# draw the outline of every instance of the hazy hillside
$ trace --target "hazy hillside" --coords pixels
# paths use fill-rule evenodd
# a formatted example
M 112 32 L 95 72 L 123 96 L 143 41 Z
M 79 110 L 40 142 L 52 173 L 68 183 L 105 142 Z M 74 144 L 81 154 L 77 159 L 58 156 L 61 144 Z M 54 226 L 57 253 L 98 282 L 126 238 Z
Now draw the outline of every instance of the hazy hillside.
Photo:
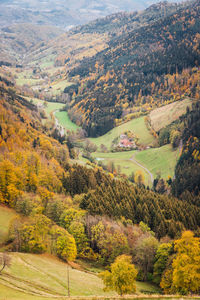
M 18 62 L 19 64 L 22 59 L 28 52 L 33 51 L 35 46 L 40 43 L 45 43 L 54 38 L 62 33 L 61 29 L 55 27 L 38 25 L 30 24 L 17 24 L 6 27 L 1 28 L 0 33 L 0 61 L 14 63 Z
M 177 6 L 165 3 L 166 4 L 161 4 L 153 5 L 144 11 L 131 13 L 123 12 L 110 15 L 104 18 L 98 19 L 82 26 L 78 26 L 68 32 L 65 33 L 53 40 L 36 48 L 28 53 L 26 55 L 21 63 L 32 65 L 33 60 L 36 65 L 42 65 L 43 60 L 50 58 L 53 65 L 63 67 L 64 72 L 65 72 L 79 64 L 84 58 L 93 56 L 108 47 L 109 42 L 124 34 L 140 27 L 150 24 L 163 17 L 171 14 L 177 10 Z
M 106 0 L 102 1 L 98 0 L 92 1 L 85 0 L 79 1 L 70 1 L 58 0 L 40 1 L 34 0 L 28 1 L 15 1 L 11 0 L 9 1 L 1 1 L 0 6 L 0 21 L 0 27 L 9 25 L 15 23 L 30 23 L 48 25 L 53 25 L 58 26 L 63 28 L 67 28 L 68 26 L 82 24 L 95 19 L 101 17 L 120 11 L 129 11 L 140 10 L 145 8 L 153 3 L 160 1 L 156 0 L 145 0 L 141 1 L 137 0 L 126 0 L 122 1 Z

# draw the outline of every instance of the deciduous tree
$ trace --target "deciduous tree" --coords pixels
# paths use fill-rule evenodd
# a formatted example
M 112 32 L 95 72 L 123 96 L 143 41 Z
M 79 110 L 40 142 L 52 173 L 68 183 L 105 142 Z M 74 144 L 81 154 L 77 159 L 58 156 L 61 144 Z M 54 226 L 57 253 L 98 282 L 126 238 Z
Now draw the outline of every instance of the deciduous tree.
M 111 266 L 111 271 L 106 271 L 101 273 L 100 276 L 103 280 L 104 283 L 106 287 L 104 288 L 107 290 L 113 290 L 117 292 L 117 293 L 121 295 L 126 294 L 130 294 L 135 293 L 136 289 L 136 285 L 135 285 L 137 273 L 137 271 L 135 267 L 131 262 L 132 262 L 131 256 L 122 255 L 122 256 L 117 257 L 115 261 Z

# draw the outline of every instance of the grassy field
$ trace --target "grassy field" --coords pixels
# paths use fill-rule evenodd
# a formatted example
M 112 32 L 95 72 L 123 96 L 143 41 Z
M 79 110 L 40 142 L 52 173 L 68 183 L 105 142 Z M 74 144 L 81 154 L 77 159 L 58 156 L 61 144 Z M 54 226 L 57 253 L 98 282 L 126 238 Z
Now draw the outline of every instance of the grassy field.
M 49 115 L 53 112 L 57 110 L 61 109 L 65 106 L 64 105 L 63 103 L 53 102 L 46 102 L 47 104 L 47 106 L 44 106 L 44 110 L 46 111 L 47 115 Z M 44 101 L 36 98 L 27 97 L 23 97 L 25 98 L 29 101 L 31 101 L 32 100 L 34 104 L 44 104 Z
M 4 206 L 0 205 L 0 244 L 4 242 L 6 238 L 8 233 L 9 227 L 10 222 L 13 217 L 16 216 L 16 212 L 15 211 Z
M 41 83 L 41 79 L 36 79 L 32 78 L 33 74 L 32 75 L 32 71 L 31 69 L 29 70 L 24 70 L 24 71 L 19 73 L 15 73 L 17 77 L 16 80 L 16 84 L 20 86 L 24 86 L 22 85 L 26 84 L 30 86 L 40 85 L 39 84 Z
M 49 68 L 54 67 L 54 61 L 56 56 L 54 55 L 48 55 L 48 56 L 41 59 L 42 60 L 37 62 L 39 63 L 41 69 L 45 69 Z
M 169 176 L 174 177 L 174 171 L 177 160 L 178 154 L 178 150 L 173 150 L 170 144 L 159 148 L 153 148 L 142 151 L 133 151 L 110 153 L 99 153 L 97 152 L 92 154 L 93 157 L 97 159 L 97 161 L 102 161 L 103 164 L 108 165 L 109 162 L 113 162 L 115 165 L 115 167 L 120 166 L 122 173 L 128 176 L 133 172 L 135 172 L 139 170 L 142 171 L 145 177 L 145 184 L 151 186 L 150 176 L 145 170 L 145 169 L 139 166 L 133 161 L 130 160 L 132 157 L 139 163 L 146 168 L 152 173 L 154 178 L 156 178 L 157 174 L 160 174 L 162 178 L 167 179 Z
M 44 106 L 44 109 L 47 114 L 48 117 L 50 117 L 51 113 L 55 112 L 55 116 L 58 120 L 59 124 L 61 125 L 68 130 L 73 131 L 75 131 L 79 128 L 81 128 L 71 121 L 66 111 L 58 111 L 63 108 L 65 104 L 60 103 L 56 102 L 47 102 L 47 106 Z M 44 101 L 36 98 L 24 97 L 28 100 L 31 101 L 31 100 L 36 104 L 41 103 L 39 104 L 44 104 Z
M 178 150 L 173 150 L 171 146 L 172 145 L 166 145 L 164 146 L 159 148 L 155 148 L 149 149 L 139 152 L 138 151 L 135 155 L 135 159 L 147 168 L 153 174 L 155 178 L 158 173 L 160 174 L 162 178 L 167 179 L 168 176 L 174 177 L 174 171 L 178 156 Z
M 65 105 L 60 103 L 54 102 L 47 102 L 47 106 L 43 108 L 45 109 L 43 110 L 45 110 L 47 114 L 50 114 L 55 111 L 63 108 L 64 106 Z
M 52 88 L 51 91 L 53 94 L 54 95 L 60 94 L 63 93 L 65 88 L 71 85 L 72 85 L 72 83 L 65 79 L 65 80 L 62 79 L 52 84 L 51 87 Z
M 54 299 L 58 297 L 60 299 L 67 295 L 67 265 L 63 262 L 53 257 L 46 255 L 37 255 L 17 253 L 11 253 L 12 263 L 11 268 L 5 269 L 0 278 L 0 299 L 3 300 L 7 299 L 12 300 L 31 299 L 29 300 Z M 104 292 L 102 280 L 94 273 L 93 274 L 73 269 L 69 266 L 70 292 L 71 296 L 103 296 L 107 297 L 117 295 L 113 292 Z M 144 291 L 157 293 L 160 290 L 148 283 L 137 283 L 137 293 Z
M 118 166 L 120 166 L 121 172 L 121 174 L 124 174 L 128 176 L 131 175 L 132 172 L 135 172 L 134 173 L 139 170 L 143 172 L 145 179 L 145 184 L 149 185 L 151 184 L 149 180 L 150 180 L 148 173 L 141 167 L 140 167 L 132 161 L 130 160 L 136 153 L 136 151 L 126 151 L 126 152 L 106 153 L 93 153 L 92 155 L 97 161 L 101 161 L 103 164 L 107 165 L 111 162 L 114 163 L 115 166 L 118 170 Z
M 76 124 L 71 121 L 66 111 L 56 111 L 55 116 L 58 120 L 60 125 L 61 125 L 68 130 L 71 130 L 76 131 L 79 127 L 80 129 L 80 127 L 76 125 Z
M 187 106 L 191 107 L 190 106 L 192 105 L 192 101 L 190 99 L 186 99 L 182 101 L 178 101 L 162 107 L 158 108 L 154 110 L 150 113 L 150 117 L 152 126 L 156 131 L 158 131 L 162 128 L 170 124 L 174 121 L 178 119 L 181 115 L 183 115 L 186 111 Z
M 132 131 L 136 135 L 137 135 L 139 139 L 139 143 L 146 145 L 147 145 L 151 144 L 154 140 L 153 136 L 151 135 L 146 126 L 144 121 L 144 117 L 139 117 L 141 118 L 134 119 L 117 127 L 114 128 L 103 136 L 96 138 L 90 138 L 91 141 L 99 147 L 103 143 L 109 150 L 110 148 L 113 140 L 121 134 L 128 130 Z

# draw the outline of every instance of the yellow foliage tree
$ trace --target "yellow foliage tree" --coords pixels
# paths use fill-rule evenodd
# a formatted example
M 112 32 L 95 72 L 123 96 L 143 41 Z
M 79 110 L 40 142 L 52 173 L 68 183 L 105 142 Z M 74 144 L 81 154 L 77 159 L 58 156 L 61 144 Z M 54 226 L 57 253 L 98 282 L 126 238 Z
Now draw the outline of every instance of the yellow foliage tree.
M 113 290 L 117 292 L 117 293 L 121 295 L 126 294 L 131 294 L 135 292 L 136 291 L 136 287 L 135 283 L 136 281 L 137 271 L 135 267 L 131 262 L 132 260 L 131 256 L 124 255 L 120 255 L 122 256 L 117 257 L 115 261 L 111 266 L 111 272 L 107 271 L 100 273 L 100 276 L 103 280 L 106 287 L 105 290 Z
M 174 288 L 180 293 L 187 294 L 191 292 L 196 293 L 200 291 L 200 238 L 195 238 L 193 232 L 189 231 L 184 231 L 180 240 L 175 241 L 175 249 L 177 252 L 177 256 L 174 260 L 172 265 L 173 267 L 173 277 L 172 279 Z

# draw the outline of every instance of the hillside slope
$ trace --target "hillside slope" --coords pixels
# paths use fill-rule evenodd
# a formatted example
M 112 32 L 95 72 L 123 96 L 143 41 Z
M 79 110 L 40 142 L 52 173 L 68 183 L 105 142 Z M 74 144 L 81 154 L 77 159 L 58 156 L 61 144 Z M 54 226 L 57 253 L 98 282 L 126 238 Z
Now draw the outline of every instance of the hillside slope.
M 55 27 L 45 26 L 30 24 L 18 24 L 2 28 L 0 32 L 0 59 L 1 63 L 20 63 L 22 59 L 28 52 L 33 51 L 35 46 L 40 43 L 45 43 L 54 38 L 62 33 L 62 30 Z
M 120 119 L 124 110 L 128 107 L 133 110 L 136 105 L 147 105 L 151 108 L 154 103 L 161 103 L 173 97 L 169 92 L 165 99 L 161 96 L 163 91 L 169 90 L 169 83 L 166 75 L 174 74 L 178 73 L 187 68 L 192 68 L 199 65 L 200 61 L 199 40 L 199 26 L 200 8 L 199 1 L 194 1 L 186 8 L 181 8 L 174 14 L 151 24 L 129 32 L 109 42 L 109 47 L 100 53 L 90 59 L 86 59 L 78 66 L 69 72 L 69 76 L 75 79 L 77 75 L 82 80 L 78 80 L 75 92 L 76 96 L 71 104 L 73 114 L 78 116 L 83 115 L 82 120 L 83 128 L 87 130 L 88 134 L 92 136 L 96 136 L 101 135 L 110 129 L 115 126 L 115 119 Z
M 54 40 L 51 41 L 42 47 L 38 47 L 37 51 L 29 53 L 23 62 L 28 63 L 34 60 L 35 62 L 40 57 L 50 56 L 52 53 L 56 53 L 55 64 L 63 66 L 68 70 L 77 65 L 83 58 L 93 56 L 108 47 L 108 42 L 115 39 L 118 36 L 145 25 L 146 24 L 150 24 L 166 15 L 170 14 L 177 10 L 177 5 L 166 3 L 153 5 L 141 12 L 122 12 L 110 15 L 104 18 L 101 18 L 81 26 L 77 26 Z
M 4 293 L 0 295 L 1 300 L 9 298 L 9 300 L 17 299 L 18 300 L 24 299 L 22 300 L 63 299 L 67 296 L 68 291 L 67 286 L 67 264 L 49 255 L 36 255 L 15 253 L 11 253 L 10 256 L 12 260 L 12 266 L 4 272 L 0 278 L 0 290 Z M 89 272 L 84 272 L 84 269 L 80 270 L 69 267 L 70 285 L 70 293 L 71 297 L 86 297 L 97 296 L 101 297 L 116 296 L 115 292 L 103 292 L 103 281 L 99 278 L 97 273 Z M 148 293 L 159 293 L 159 288 L 147 283 L 137 282 L 136 285 L 138 294 L 145 290 Z M 82 268 L 77 264 L 76 267 Z

